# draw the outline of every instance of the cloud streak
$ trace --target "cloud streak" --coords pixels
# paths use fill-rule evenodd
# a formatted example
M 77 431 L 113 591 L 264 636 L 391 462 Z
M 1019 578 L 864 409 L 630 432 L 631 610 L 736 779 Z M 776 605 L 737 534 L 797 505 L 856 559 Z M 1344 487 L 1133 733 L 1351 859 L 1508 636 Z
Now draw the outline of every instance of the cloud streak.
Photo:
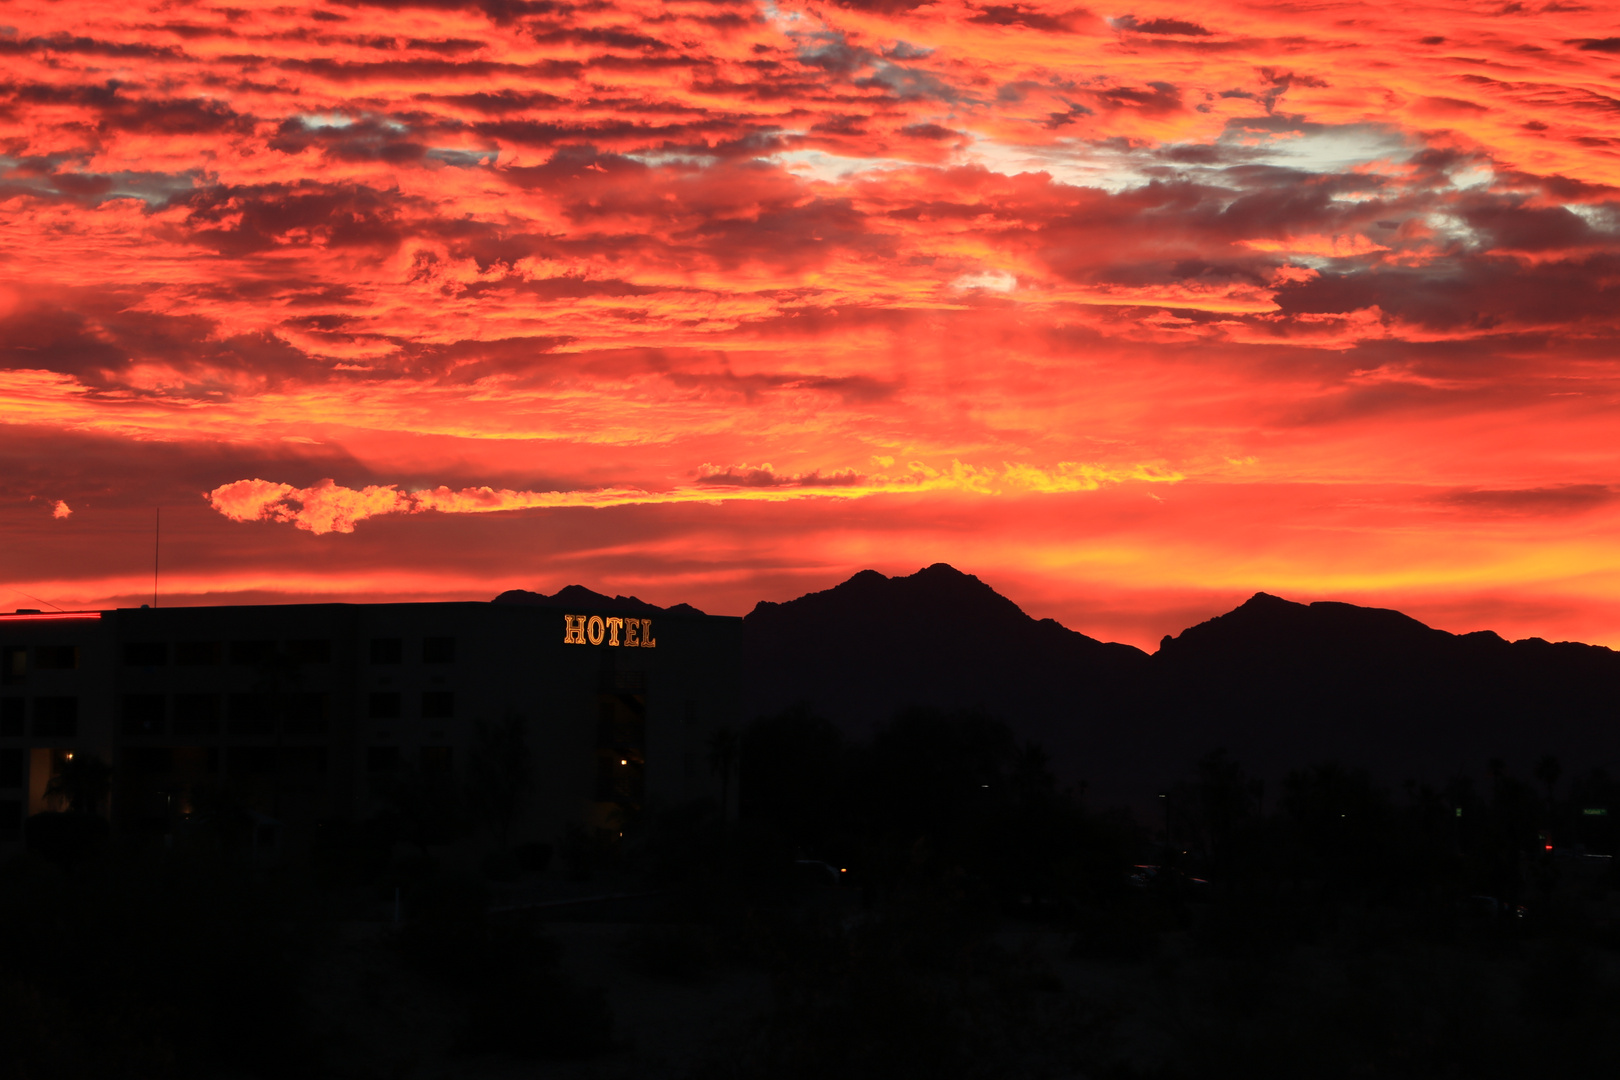
M 701 503 L 772 502 L 820 498 L 853 499 L 878 495 L 960 493 L 987 495 L 1089 491 L 1124 482 L 1174 483 L 1185 478 L 1179 474 L 1142 465 L 1121 471 L 1066 462 L 1049 469 L 1009 462 L 998 469 L 953 462 L 940 470 L 915 461 L 904 474 L 863 477 L 851 470 L 793 475 L 779 475 L 769 466 L 700 470 L 699 485 L 654 492 L 630 487 L 611 487 L 582 491 L 523 491 L 482 486 L 453 490 L 446 486 L 406 491 L 393 484 L 350 488 L 328 477 L 307 488 L 254 478 L 222 485 L 204 495 L 210 507 L 234 522 L 264 521 L 286 523 L 316 535 L 353 532 L 358 522 L 381 515 L 426 513 L 469 514 L 535 509 L 590 508 Z

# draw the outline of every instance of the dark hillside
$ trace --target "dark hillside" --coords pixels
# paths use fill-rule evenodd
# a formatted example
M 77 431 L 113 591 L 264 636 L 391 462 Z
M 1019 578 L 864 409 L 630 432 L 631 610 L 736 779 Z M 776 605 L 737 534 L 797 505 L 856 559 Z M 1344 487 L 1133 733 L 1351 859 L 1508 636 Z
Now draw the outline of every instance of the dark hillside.
M 940 563 L 909 576 L 892 578 L 866 570 L 833 588 L 781 604 L 762 602 L 744 619 L 746 717 L 767 715 L 804 702 L 853 735 L 863 735 L 904 706 L 979 707 L 1008 721 L 1019 737 L 1042 742 L 1065 780 L 1087 774 L 1082 762 L 1114 756 L 1121 696 L 1144 674 L 1149 658 L 1134 647 L 1100 642 L 1049 620 L 1035 620 L 984 582 Z
M 983 709 L 1046 748 L 1062 781 L 1085 781 L 1096 800 L 1142 804 L 1216 746 L 1273 783 L 1288 769 L 1332 759 L 1367 768 L 1383 783 L 1397 785 L 1410 778 L 1440 786 L 1460 771 L 1479 777 L 1494 757 L 1522 776 L 1544 755 L 1555 755 L 1571 774 L 1599 767 L 1620 772 L 1620 656 L 1604 647 L 1530 639 L 1509 643 L 1490 631 L 1454 636 L 1397 612 L 1334 602 L 1296 604 L 1261 592 L 1235 610 L 1165 639 L 1152 658 L 1129 646 L 1103 643 L 1048 620 L 1035 621 L 980 580 L 938 563 L 906 578 L 863 571 L 837 587 L 781 604 L 760 603 L 744 622 L 746 716 L 767 715 L 802 702 L 859 737 L 907 705 Z
M 591 612 L 612 611 L 682 615 L 703 615 L 702 611 L 683 603 L 663 609 L 634 597 L 615 596 L 610 597 L 578 585 L 568 585 L 550 595 L 524 590 L 508 590 L 495 598 L 493 603 L 587 610 Z
M 1572 768 L 1610 767 L 1620 761 L 1620 656 L 1604 647 L 1529 639 L 1510 643 L 1490 632 L 1455 635 L 1431 628 L 1396 611 L 1331 602 L 1296 604 L 1261 592 L 1233 611 L 1165 639 L 1152 661 L 1153 683 L 1145 718 L 1158 731 L 1165 750 L 1185 760 L 1219 744 L 1260 773 L 1327 758 L 1366 766 L 1392 783 L 1412 778 L 1438 783 L 1460 770 L 1478 774 L 1489 758 L 1500 758 L 1521 773 L 1542 755 L 1554 754 Z

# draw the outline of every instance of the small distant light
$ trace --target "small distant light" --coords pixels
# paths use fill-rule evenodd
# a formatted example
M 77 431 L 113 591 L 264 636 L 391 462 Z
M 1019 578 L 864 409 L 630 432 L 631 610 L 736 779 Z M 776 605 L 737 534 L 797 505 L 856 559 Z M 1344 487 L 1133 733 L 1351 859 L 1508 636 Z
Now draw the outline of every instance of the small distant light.
M 621 759 L 621 765 L 626 765 L 628 764 L 627 759 Z
M 1455 816 L 1459 818 L 1463 816 L 1463 811 L 1461 807 L 1457 807 L 1455 810 Z
M 1553 845 L 1549 843 L 1544 845 L 1544 850 L 1549 851 L 1553 851 Z
M 989 784 L 981 784 L 981 788 L 988 788 Z
M 1345 818 L 1346 814 L 1341 813 L 1340 815 L 1341 819 Z
M 847 868 L 840 868 L 840 873 L 846 873 L 848 872 Z
M 65 755 L 65 760 L 71 761 L 74 756 L 72 752 L 67 752 Z

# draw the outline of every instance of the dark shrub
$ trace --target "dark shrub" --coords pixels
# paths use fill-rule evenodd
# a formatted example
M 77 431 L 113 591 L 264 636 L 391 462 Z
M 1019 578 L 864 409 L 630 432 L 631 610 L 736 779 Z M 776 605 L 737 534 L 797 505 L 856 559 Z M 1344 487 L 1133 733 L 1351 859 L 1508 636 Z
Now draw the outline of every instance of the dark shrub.
M 25 823 L 24 833 L 27 850 L 48 862 L 67 867 L 76 865 L 103 853 L 108 846 L 109 828 L 107 821 L 93 814 L 73 812 L 52 812 L 48 811 L 30 816 Z

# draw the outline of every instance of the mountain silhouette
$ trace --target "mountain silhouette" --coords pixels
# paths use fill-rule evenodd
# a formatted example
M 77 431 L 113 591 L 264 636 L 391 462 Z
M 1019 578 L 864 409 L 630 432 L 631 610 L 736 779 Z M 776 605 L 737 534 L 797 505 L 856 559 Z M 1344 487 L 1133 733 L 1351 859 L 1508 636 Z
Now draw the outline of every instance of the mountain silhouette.
M 1008 721 L 1021 737 L 1040 742 L 1064 776 L 1079 777 L 1086 761 L 1120 757 L 1119 731 L 1114 721 L 1125 707 L 1121 697 L 1137 687 L 1147 670 L 1149 656 L 1133 646 L 1100 642 L 1049 619 L 1036 620 L 982 581 L 942 563 L 893 579 L 867 569 L 831 589 L 783 603 L 760 602 L 743 621 L 745 719 L 804 704 L 859 738 L 903 707 L 978 708 Z
M 1094 802 L 1150 806 L 1157 791 L 1190 775 L 1200 757 L 1219 747 L 1270 786 L 1294 768 L 1329 761 L 1366 768 L 1383 783 L 1398 786 L 1409 780 L 1440 786 L 1459 775 L 1480 777 L 1494 758 L 1522 778 L 1543 755 L 1557 756 L 1568 776 L 1598 768 L 1620 773 L 1620 655 L 1605 647 L 1533 638 L 1510 642 L 1489 631 L 1455 635 L 1395 611 L 1336 602 L 1297 603 L 1260 592 L 1235 609 L 1163 639 L 1155 654 L 1089 637 L 1049 619 L 1036 620 L 978 578 L 939 563 L 907 576 L 889 577 L 867 569 L 830 589 L 782 603 L 760 602 L 743 621 L 743 721 L 804 705 L 860 739 L 905 707 L 977 708 L 1006 721 L 1019 738 L 1041 744 L 1061 782 L 1085 784 Z M 550 595 L 516 589 L 501 594 L 494 602 L 594 611 L 702 615 L 686 603 L 665 608 L 572 585 Z
M 1043 744 L 1061 780 L 1085 783 L 1096 800 L 1143 803 L 1155 790 L 1188 775 L 1199 757 L 1220 747 L 1258 776 L 1277 781 L 1289 769 L 1329 760 L 1366 768 L 1388 785 L 1411 780 L 1439 785 L 1461 772 L 1478 776 L 1493 757 L 1524 776 L 1541 755 L 1556 755 L 1570 772 L 1620 766 L 1620 655 L 1604 647 L 1530 639 L 1510 643 L 1491 632 L 1451 635 L 1396 611 L 1332 602 L 1299 604 L 1261 592 L 1230 612 L 1166 638 L 1152 657 L 1130 646 L 1103 642 L 1027 614 L 977 578 L 940 563 L 903 578 L 864 570 L 836 587 L 783 603 L 761 602 L 744 620 L 745 719 L 804 704 L 859 737 L 906 705 L 982 709 L 1007 721 L 1019 737 Z
M 570 609 L 589 614 L 604 611 L 619 611 L 645 614 L 700 615 L 706 614 L 693 606 L 682 603 L 664 609 L 634 597 L 616 596 L 610 597 L 578 585 L 568 585 L 549 595 L 520 589 L 508 590 L 495 597 L 493 603 Z
M 1149 666 L 1153 676 L 1143 692 L 1142 717 L 1163 752 L 1183 762 L 1218 745 L 1263 774 L 1330 758 L 1366 767 L 1391 784 L 1413 779 L 1436 785 L 1459 773 L 1478 775 L 1490 758 L 1500 758 L 1523 776 L 1541 755 L 1557 755 L 1568 770 L 1616 766 L 1620 758 L 1620 654 L 1599 646 L 1531 638 L 1511 643 L 1488 631 L 1459 635 L 1437 630 L 1397 611 L 1333 602 L 1302 604 L 1259 593 L 1236 609 L 1164 640 Z

